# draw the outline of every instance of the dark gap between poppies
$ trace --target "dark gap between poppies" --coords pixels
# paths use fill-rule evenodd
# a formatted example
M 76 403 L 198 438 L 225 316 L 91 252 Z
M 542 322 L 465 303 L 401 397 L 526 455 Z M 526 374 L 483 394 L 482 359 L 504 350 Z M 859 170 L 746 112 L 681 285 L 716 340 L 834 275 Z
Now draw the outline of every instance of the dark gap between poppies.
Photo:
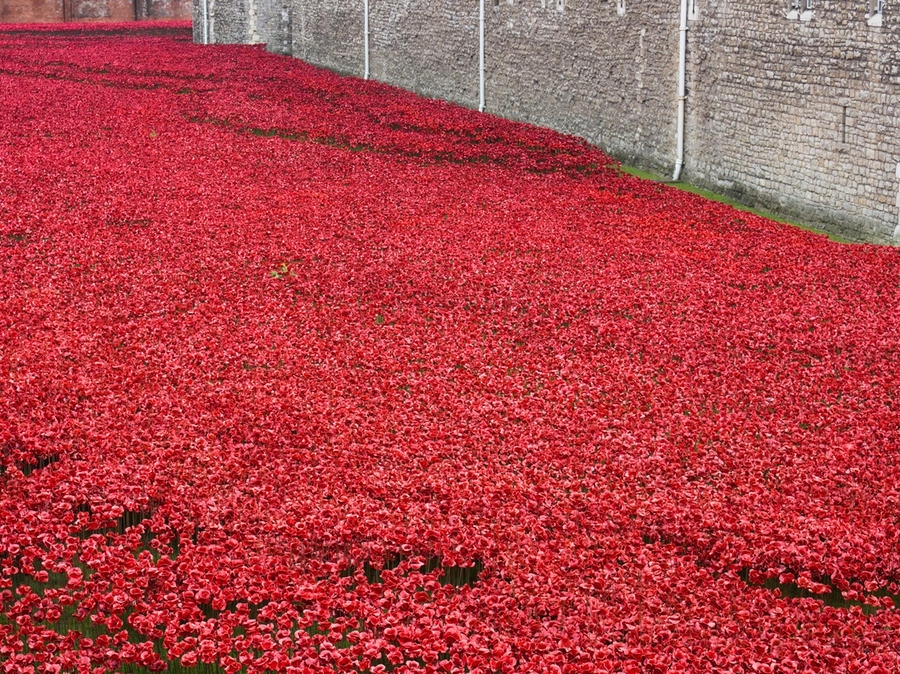
M 484 567 L 482 560 L 477 559 L 469 566 L 456 565 L 443 567 L 441 556 L 431 556 L 417 570 L 424 575 L 440 568 L 442 572 L 438 578 L 438 582 L 458 588 L 475 585 Z M 375 584 L 384 582 L 382 576 L 383 571 L 395 569 L 406 559 L 402 556 L 394 555 L 387 558 L 379 569 L 368 561 L 363 562 L 363 573 L 369 583 Z M 341 574 L 346 577 L 354 575 L 357 571 L 356 567 L 350 567 Z
M 865 615 L 872 615 L 881 610 L 900 607 L 900 594 L 891 593 L 887 587 L 869 592 L 862 589 L 850 589 L 858 596 L 863 598 L 858 600 L 845 597 L 844 592 L 836 586 L 830 578 L 825 577 L 815 584 L 828 588 L 826 592 L 817 593 L 808 588 L 802 587 L 795 581 L 783 581 L 778 577 L 772 577 L 761 580 L 756 577 L 760 573 L 750 568 L 744 568 L 737 575 L 750 587 L 761 588 L 776 592 L 778 596 L 788 599 L 811 598 L 820 601 L 827 606 L 844 609 L 849 609 L 855 606 L 860 608 Z M 851 581 L 849 585 L 862 585 L 857 581 Z M 795 574 L 789 574 L 792 578 Z
M 900 593 L 892 593 L 890 586 L 871 591 L 866 591 L 861 581 L 855 579 L 847 581 L 848 588 L 842 591 L 832 579 L 828 577 L 809 581 L 810 587 L 802 587 L 797 581 L 801 574 L 786 570 L 774 578 L 756 569 L 745 567 L 738 572 L 738 577 L 749 586 L 769 590 L 786 599 L 796 599 L 809 598 L 817 600 L 830 607 L 845 609 L 859 606 L 865 615 L 872 615 L 883 609 L 900 608 Z M 668 546 L 676 544 L 671 538 L 658 532 L 645 532 L 641 537 L 644 544 L 649 545 L 660 544 Z M 681 549 L 676 554 L 688 554 L 687 550 Z

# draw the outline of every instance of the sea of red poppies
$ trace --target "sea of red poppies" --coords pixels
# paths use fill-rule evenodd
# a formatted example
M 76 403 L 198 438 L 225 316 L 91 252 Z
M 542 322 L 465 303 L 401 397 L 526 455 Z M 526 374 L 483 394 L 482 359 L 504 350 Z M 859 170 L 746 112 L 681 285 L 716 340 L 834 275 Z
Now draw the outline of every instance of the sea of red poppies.
M 0 28 L 0 672 L 97 672 L 131 669 L 241 672 L 900 672 L 900 309 L 900 250 L 843 244 L 621 173 L 613 161 L 581 140 L 415 96 L 375 82 L 344 77 L 250 46 L 195 46 L 184 24 Z

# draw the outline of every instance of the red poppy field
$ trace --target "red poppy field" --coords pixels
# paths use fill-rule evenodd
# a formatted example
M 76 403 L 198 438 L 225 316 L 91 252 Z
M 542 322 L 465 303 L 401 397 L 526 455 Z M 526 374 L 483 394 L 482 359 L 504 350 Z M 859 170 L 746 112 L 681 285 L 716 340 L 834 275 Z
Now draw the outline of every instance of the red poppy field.
M 116 672 L 120 671 L 273 672 L 898 672 L 900 662 L 900 250 L 866 245 L 848 246 L 619 172 L 614 161 L 577 139 L 318 69 L 252 46 L 194 46 L 184 24 L 0 29 L 0 672 Z

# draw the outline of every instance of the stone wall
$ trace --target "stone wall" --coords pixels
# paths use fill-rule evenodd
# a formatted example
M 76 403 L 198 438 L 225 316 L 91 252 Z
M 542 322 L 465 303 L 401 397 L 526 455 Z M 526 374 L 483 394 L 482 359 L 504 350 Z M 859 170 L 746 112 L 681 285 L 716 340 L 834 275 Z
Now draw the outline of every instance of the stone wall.
M 309 62 L 343 73 L 364 76 L 364 18 L 362 2 L 335 2 L 331 0 L 311 0 L 302 3 L 296 0 L 292 4 L 293 35 L 291 41 L 293 55 Z
M 204 27 L 207 32 L 206 39 L 211 43 L 237 43 L 266 44 L 270 51 L 290 55 L 293 50 L 294 28 L 292 22 L 291 0 L 191 0 L 193 9 L 193 30 L 194 42 L 204 43 Z M 360 14 L 358 7 L 355 14 Z
M 900 158 L 897 111 L 900 76 L 900 9 L 887 2 L 880 16 L 872 13 L 875 0 L 812 0 L 812 10 L 792 10 L 792 0 L 689 0 L 685 159 L 683 177 L 691 182 L 855 239 L 899 243 L 897 165 Z M 485 111 L 582 136 L 625 162 L 669 175 L 675 166 L 680 0 L 485 0 Z M 376 79 L 473 108 L 479 105 L 479 0 L 369 0 L 368 73 Z M 365 75 L 364 0 L 205 0 L 210 42 L 267 42 L 271 49 L 350 75 Z M 201 0 L 194 0 L 196 40 L 202 33 Z
M 897 56 L 900 45 L 900 12 L 893 4 L 885 8 L 880 27 L 869 13 L 869 1 L 816 1 L 808 16 L 788 16 L 788 1 L 769 0 L 746 3 L 723 0 L 701 0 L 696 21 L 691 21 L 686 178 L 753 204 L 761 205 L 854 238 L 900 243 L 894 231 L 897 224 L 897 163 L 900 159 L 900 131 Z
M 192 5 L 191 0 L 135 0 L 138 4 L 138 18 L 150 20 L 192 20 Z
M 188 20 L 192 18 L 191 0 L 0 0 L 0 22 L 11 23 L 38 23 L 72 21 L 110 21 L 159 20 L 171 19 Z
M 70 0 L 66 4 L 66 21 L 94 21 L 98 20 L 119 21 L 128 21 L 137 19 L 136 10 L 140 11 L 140 4 L 136 6 L 133 0 Z
M 679 2 L 633 1 L 621 12 L 616 0 L 502 0 L 497 5 L 490 1 L 486 17 L 486 111 L 531 122 L 581 136 L 626 161 L 659 171 L 671 172 L 675 147 L 678 30 Z
M 0 0 L 0 22 L 11 23 L 49 21 L 63 21 L 63 0 Z
M 478 12 L 474 2 L 443 2 L 419 3 L 408 0 L 371 2 L 370 15 L 371 34 L 370 39 L 372 78 L 393 83 L 426 96 L 443 98 L 471 107 L 477 107 L 479 99 L 479 59 Z

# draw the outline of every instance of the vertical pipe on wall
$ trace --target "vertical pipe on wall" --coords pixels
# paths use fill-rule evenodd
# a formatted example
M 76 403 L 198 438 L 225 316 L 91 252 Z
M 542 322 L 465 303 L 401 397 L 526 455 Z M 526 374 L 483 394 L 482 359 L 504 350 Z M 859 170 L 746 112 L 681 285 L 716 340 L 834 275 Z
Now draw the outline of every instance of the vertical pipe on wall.
M 364 0 L 364 75 L 364 79 L 368 80 L 370 76 L 369 45 L 369 0 Z
M 259 33 L 259 14 L 256 0 L 248 0 L 247 16 L 248 22 L 248 38 L 245 42 L 252 44 L 258 44 L 262 42 Z
M 484 0 L 480 0 L 479 9 L 479 107 L 479 111 L 483 112 L 485 108 L 485 21 Z
M 209 44 L 208 7 L 207 0 L 201 0 L 202 28 L 202 43 L 205 45 Z
M 679 44 L 678 85 L 677 102 L 678 108 L 677 112 L 676 141 L 676 163 L 672 180 L 678 182 L 683 167 L 684 157 L 685 113 L 686 83 L 686 69 L 688 0 L 681 0 Z

